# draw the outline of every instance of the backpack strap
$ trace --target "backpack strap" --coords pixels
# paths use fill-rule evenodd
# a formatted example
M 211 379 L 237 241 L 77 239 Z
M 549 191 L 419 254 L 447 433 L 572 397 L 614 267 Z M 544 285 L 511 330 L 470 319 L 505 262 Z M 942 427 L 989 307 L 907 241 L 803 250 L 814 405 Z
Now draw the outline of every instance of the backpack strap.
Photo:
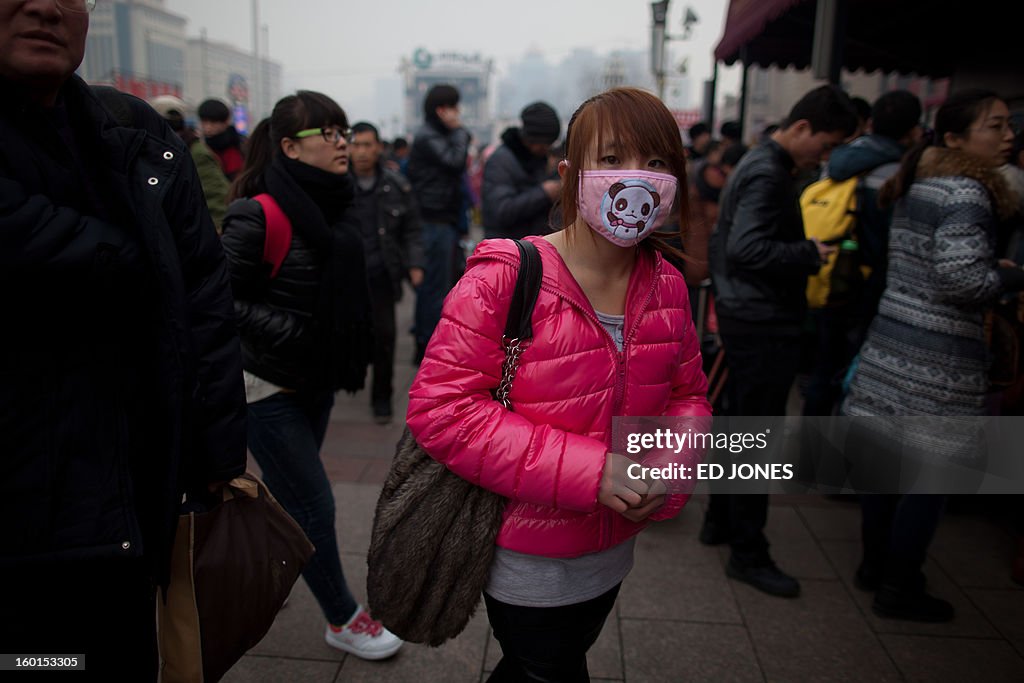
M 262 207 L 265 217 L 265 239 L 263 261 L 271 266 L 270 278 L 275 278 L 290 248 L 292 236 L 292 225 L 288 217 L 270 194 L 263 193 L 253 197 Z

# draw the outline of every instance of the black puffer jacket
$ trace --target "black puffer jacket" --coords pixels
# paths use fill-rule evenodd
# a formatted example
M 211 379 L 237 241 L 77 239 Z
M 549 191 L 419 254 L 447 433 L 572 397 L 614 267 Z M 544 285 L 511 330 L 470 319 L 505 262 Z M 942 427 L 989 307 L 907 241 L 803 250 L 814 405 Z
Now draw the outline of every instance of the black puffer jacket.
M 550 232 L 549 218 L 552 202 L 542 188 L 541 183 L 550 178 L 547 168 L 547 158 L 534 156 L 521 141 L 519 128 L 509 128 L 502 135 L 503 145 L 497 148 L 489 158 L 484 169 L 482 192 L 482 208 L 485 237 L 520 239 L 529 235 L 542 235 Z
M 456 225 L 462 205 L 462 177 L 466 169 L 470 137 L 469 132 L 463 128 L 453 130 L 446 128 L 439 120 L 430 120 L 416 132 L 411 148 L 407 172 L 417 204 L 425 221 Z
M 63 109 L 46 112 L 6 98 L 0 106 L 0 304 L 5 316 L 0 359 L 0 566 L 62 560 L 143 555 L 163 580 L 183 490 L 239 475 L 245 467 L 245 409 L 238 338 L 234 327 L 226 263 L 187 148 L 160 117 L 140 100 L 125 96 L 136 127 L 120 127 L 81 80 L 73 76 L 62 89 Z
M 716 300 L 716 307 L 722 331 L 736 331 L 736 324 L 762 326 L 769 332 L 797 334 L 806 309 L 805 289 L 808 275 L 815 273 L 820 267 L 817 247 L 806 238 L 792 174 L 794 163 L 783 147 L 770 140 L 746 154 L 728 180 L 722 192 L 718 220 L 709 245 L 709 263 Z
M 279 175 L 285 186 L 268 185 L 267 189 L 292 221 L 291 245 L 275 277 L 270 278 L 270 265 L 264 261 L 266 219 L 261 205 L 254 199 L 238 199 L 229 206 L 224 222 L 222 240 L 229 261 L 236 316 L 241 336 L 244 370 L 272 383 L 290 390 L 358 390 L 363 384 L 371 345 L 369 297 L 361 238 L 358 228 L 340 214 L 328 223 L 316 202 L 286 173 Z M 317 230 L 329 232 L 326 245 Z
M 408 278 L 409 268 L 425 268 L 425 260 L 421 234 L 421 221 L 409 181 L 399 173 L 386 169 L 381 163 L 377 170 L 379 179 L 374 189 L 377 211 L 376 230 L 384 260 L 384 264 L 391 282 L 396 302 L 402 297 L 402 281 Z

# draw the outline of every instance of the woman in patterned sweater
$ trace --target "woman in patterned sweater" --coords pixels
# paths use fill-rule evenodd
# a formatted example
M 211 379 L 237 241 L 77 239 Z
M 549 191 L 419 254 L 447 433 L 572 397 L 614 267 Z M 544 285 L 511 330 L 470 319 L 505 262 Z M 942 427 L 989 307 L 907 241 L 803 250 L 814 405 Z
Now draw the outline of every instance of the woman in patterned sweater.
M 900 451 L 949 458 L 963 457 L 975 445 L 969 429 L 949 418 L 985 415 L 989 356 L 985 341 L 983 313 L 1003 292 L 1024 289 L 1024 272 L 1014 263 L 996 258 L 996 224 L 1014 209 L 1013 195 L 996 169 L 1007 160 L 1013 141 L 1007 105 L 990 91 L 965 91 L 952 96 L 937 112 L 934 145 L 922 144 L 907 154 L 900 170 L 882 190 L 882 202 L 896 202 L 889 238 L 889 264 L 886 289 L 866 341 L 843 410 L 849 416 L 934 416 L 942 420 L 893 422 L 900 428 L 872 440 L 849 444 L 848 450 L 861 461 L 871 453 L 871 467 L 898 471 Z M 941 495 L 870 495 L 862 495 L 864 558 L 857 572 L 858 586 L 877 591 L 872 609 L 882 617 L 944 622 L 954 617 L 951 604 L 926 594 L 921 568 L 945 500 Z

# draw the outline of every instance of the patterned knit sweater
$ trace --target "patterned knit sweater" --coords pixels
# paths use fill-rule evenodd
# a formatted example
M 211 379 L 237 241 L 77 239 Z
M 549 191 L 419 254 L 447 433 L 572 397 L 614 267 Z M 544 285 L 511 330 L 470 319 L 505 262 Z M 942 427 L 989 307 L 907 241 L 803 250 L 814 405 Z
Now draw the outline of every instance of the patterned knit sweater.
M 961 152 L 933 147 L 921 159 L 914 184 L 896 206 L 889 238 L 889 269 L 885 292 L 862 352 L 843 412 L 853 416 L 973 416 L 985 414 L 989 356 L 984 337 L 984 311 L 1001 293 L 995 250 L 995 226 L 997 217 L 1012 209 L 1013 197 L 996 170 L 983 167 L 977 160 Z M 944 435 L 918 434 L 913 440 L 942 450 Z

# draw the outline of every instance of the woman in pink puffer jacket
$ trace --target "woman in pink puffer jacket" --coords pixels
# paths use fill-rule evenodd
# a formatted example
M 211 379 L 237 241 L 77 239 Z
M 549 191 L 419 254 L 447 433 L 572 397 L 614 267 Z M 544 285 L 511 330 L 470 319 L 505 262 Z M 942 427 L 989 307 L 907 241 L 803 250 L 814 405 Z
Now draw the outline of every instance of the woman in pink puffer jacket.
M 683 225 L 684 153 L 675 120 L 659 100 L 642 90 L 619 88 L 599 95 L 581 105 L 568 125 L 566 159 L 558 167 L 564 182 L 562 201 L 565 229 L 546 237 L 529 238 L 540 251 L 544 274 L 533 317 L 534 339 L 523 352 L 510 394 L 511 412 L 491 396 L 500 378 L 504 352 L 500 343 L 518 268 L 518 250 L 511 240 L 483 241 L 468 263 L 466 273 L 449 295 L 409 396 L 408 425 L 420 446 L 458 475 L 509 499 L 485 596 L 489 618 L 504 655 L 490 680 L 587 680 L 586 652 L 596 639 L 632 562 L 634 538 L 649 522 L 676 516 L 687 496 L 662 494 L 627 476 L 628 458 L 610 451 L 613 416 L 710 416 L 704 376 L 684 280 L 660 255 L 661 237 L 650 236 L 665 220 Z

